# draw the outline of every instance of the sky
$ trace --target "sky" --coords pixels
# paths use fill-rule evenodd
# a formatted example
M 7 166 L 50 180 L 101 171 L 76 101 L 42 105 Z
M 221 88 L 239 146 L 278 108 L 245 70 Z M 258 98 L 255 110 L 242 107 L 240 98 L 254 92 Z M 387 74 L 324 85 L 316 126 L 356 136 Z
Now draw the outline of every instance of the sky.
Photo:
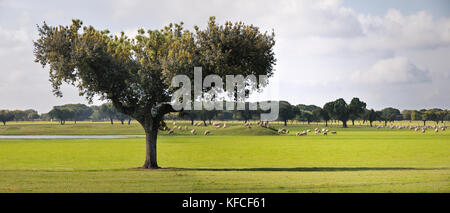
M 159 29 L 170 23 L 183 21 L 185 28 L 192 30 L 194 25 L 205 27 L 209 17 L 214 15 L 219 23 L 240 21 L 260 27 L 261 31 L 274 31 L 276 43 L 274 49 L 277 60 L 274 77 L 261 97 L 273 99 L 286 100 L 293 104 L 314 104 L 322 107 L 326 102 L 342 97 L 348 102 L 354 97 L 358 97 L 367 103 L 368 108 L 381 109 L 385 107 L 393 107 L 401 109 L 450 108 L 450 0 L 398 0 L 394 1 L 382 0 L 377 1 L 367 0 L 288 0 L 284 1 L 248 0 L 172 0 L 160 1 L 126 0 L 99 1 L 95 0 L 65 1 L 34 1 L 0 0 L 0 109 L 35 109 L 42 113 L 48 112 L 53 106 L 71 103 L 88 103 L 73 86 L 63 86 L 63 98 L 55 97 L 51 91 L 51 85 L 48 79 L 48 69 L 34 62 L 32 41 L 38 38 L 36 26 L 44 21 L 51 25 L 69 25 L 74 18 L 83 20 L 85 24 L 116 33 L 123 31 L 128 35 L 133 36 L 138 28 L 151 29 Z M 93 103 L 100 104 L 100 100 Z

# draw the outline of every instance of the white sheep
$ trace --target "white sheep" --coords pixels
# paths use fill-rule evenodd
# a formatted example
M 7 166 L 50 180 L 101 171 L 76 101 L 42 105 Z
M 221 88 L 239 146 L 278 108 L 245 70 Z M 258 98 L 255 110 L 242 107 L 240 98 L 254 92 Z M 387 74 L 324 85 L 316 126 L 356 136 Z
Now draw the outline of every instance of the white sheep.
M 205 135 L 209 135 L 210 133 L 209 129 L 208 131 L 207 129 L 204 134 Z

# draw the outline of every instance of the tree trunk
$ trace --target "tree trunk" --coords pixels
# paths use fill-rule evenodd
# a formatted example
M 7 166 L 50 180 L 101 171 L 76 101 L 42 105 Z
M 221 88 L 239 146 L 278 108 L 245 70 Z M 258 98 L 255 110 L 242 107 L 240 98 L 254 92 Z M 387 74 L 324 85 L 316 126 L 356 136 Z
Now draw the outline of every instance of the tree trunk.
M 354 126 L 354 120 L 352 120 L 352 126 Z
M 77 124 L 77 122 L 78 121 L 74 120 L 74 124 Z
M 191 125 L 194 125 L 194 119 L 191 119 Z
M 326 128 L 328 125 L 327 123 L 329 122 L 326 120 L 325 119 L 326 124 Z
M 206 121 L 207 120 L 203 120 L 204 124 L 204 126 L 207 126 Z
M 128 125 L 132 124 L 131 123 L 131 119 L 128 120 Z
M 426 120 L 423 120 L 424 124 L 423 126 L 426 126 Z
M 343 128 L 347 128 L 347 121 L 343 120 L 342 119 L 343 124 Z
M 287 120 L 284 120 L 284 126 L 287 126 Z
M 114 119 L 110 118 L 110 122 L 112 126 L 114 123 L 113 124 L 113 120 Z
M 387 126 L 387 121 L 385 119 L 385 123 L 384 126 Z
M 124 120 L 121 120 L 121 124 L 124 125 Z
M 372 121 L 369 121 L 370 125 L 371 128 L 372 126 Z
M 146 157 L 145 162 L 143 166 L 144 169 L 158 169 L 159 167 L 157 163 L 157 137 L 158 131 L 159 121 L 148 121 L 150 122 L 145 122 L 143 125 L 146 135 Z
M 5 127 L 6 125 L 6 121 L 2 121 L 4 125 Z

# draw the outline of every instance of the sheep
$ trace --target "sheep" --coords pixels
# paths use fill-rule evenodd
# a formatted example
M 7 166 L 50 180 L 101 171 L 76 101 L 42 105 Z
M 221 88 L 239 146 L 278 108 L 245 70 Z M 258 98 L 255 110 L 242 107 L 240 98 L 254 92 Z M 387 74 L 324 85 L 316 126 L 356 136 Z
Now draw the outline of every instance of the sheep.
M 251 126 L 249 125 L 246 127 L 249 129 L 251 129 Z
M 315 133 L 316 135 L 320 133 L 320 131 L 316 130 Z
M 331 131 L 332 134 L 337 134 L 337 132 L 335 131 Z
M 180 126 L 178 126 L 178 130 L 182 130 L 182 127 Z
M 302 132 L 298 132 L 297 131 L 296 136 L 305 136 L 308 134 L 304 131 Z
M 173 125 L 176 126 L 176 122 L 173 122 Z
M 196 134 L 196 130 L 194 129 L 192 129 L 191 132 L 192 135 L 195 135 Z
M 307 132 L 311 132 L 311 130 L 309 129 L 306 130 Z
M 437 132 L 439 131 L 437 127 L 435 130 L 435 133 L 439 133 Z
M 188 127 L 186 126 L 184 126 L 184 130 L 188 130 Z
M 289 134 L 289 130 L 287 130 L 286 129 L 285 134 Z
M 318 131 L 318 128 L 313 129 L 316 131 Z
M 227 127 L 225 123 L 224 122 L 223 128 L 226 128 Z
M 210 133 L 209 129 L 208 131 L 207 129 L 204 134 L 205 135 L 209 135 Z
M 323 132 L 323 135 L 326 136 L 327 136 L 327 132 Z
M 175 132 L 173 130 L 169 130 L 168 133 L 169 134 L 173 134 Z
M 422 130 L 422 133 L 425 133 L 426 129 L 424 127 Z

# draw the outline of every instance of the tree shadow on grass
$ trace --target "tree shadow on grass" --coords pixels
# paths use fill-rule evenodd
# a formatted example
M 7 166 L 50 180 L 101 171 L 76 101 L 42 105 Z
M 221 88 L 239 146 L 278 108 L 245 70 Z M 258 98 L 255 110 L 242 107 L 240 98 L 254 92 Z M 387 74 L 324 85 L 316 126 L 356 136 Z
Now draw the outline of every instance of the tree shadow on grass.
M 254 171 L 277 172 L 329 172 L 350 171 L 385 171 L 408 170 L 445 170 L 450 168 L 424 168 L 402 167 L 296 167 L 292 168 L 167 168 L 172 169 L 186 171 Z

